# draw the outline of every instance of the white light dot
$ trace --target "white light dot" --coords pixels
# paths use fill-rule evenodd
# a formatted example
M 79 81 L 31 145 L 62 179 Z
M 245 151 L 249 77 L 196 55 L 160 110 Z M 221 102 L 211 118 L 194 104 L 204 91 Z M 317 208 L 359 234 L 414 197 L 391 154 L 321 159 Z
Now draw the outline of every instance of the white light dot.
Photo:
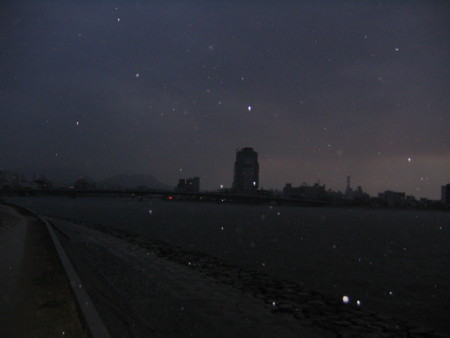
M 412 162 L 410 161 L 412 160 L 409 156 L 408 161 L 408 162 Z
M 395 48 L 395 51 L 398 52 L 399 50 L 399 48 Z
M 343 303 L 348 304 L 350 300 L 350 298 L 349 297 L 344 295 L 342 298 Z
M 389 295 L 391 295 L 392 297 L 393 293 L 392 291 L 391 291 L 389 291 Z
M 276 306 L 276 302 L 272 302 L 272 306 Z
M 360 306 L 361 304 L 360 300 L 357 300 L 356 304 L 357 302 L 357 306 Z
M 249 105 L 247 108 L 249 112 L 250 111 L 252 110 L 252 106 Z
M 120 22 L 122 20 L 119 18 L 117 18 L 117 22 Z
M 149 209 L 149 214 L 152 215 L 152 211 L 153 210 Z
M 79 125 L 79 121 L 76 121 L 76 125 L 78 126 Z
M 135 75 L 136 78 L 139 78 L 140 76 L 139 72 L 138 74 L 137 72 Z
M 222 183 L 220 186 L 220 189 L 223 189 L 224 187 L 224 185 Z

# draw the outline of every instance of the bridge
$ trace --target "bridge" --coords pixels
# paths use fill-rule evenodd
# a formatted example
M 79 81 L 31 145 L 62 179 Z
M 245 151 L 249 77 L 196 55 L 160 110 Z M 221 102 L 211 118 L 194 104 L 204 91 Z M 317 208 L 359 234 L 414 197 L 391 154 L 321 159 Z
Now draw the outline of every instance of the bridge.
M 47 189 L 45 190 L 23 190 L 9 191 L 7 195 L 52 196 L 64 196 L 73 198 L 82 197 L 126 197 L 135 198 L 139 200 L 143 200 L 147 198 L 158 198 L 170 201 L 188 201 L 209 202 L 222 203 L 251 204 L 276 205 L 307 206 L 321 206 L 330 205 L 331 203 L 324 201 L 289 198 L 282 196 L 273 195 L 241 194 L 225 192 L 189 192 L 162 190 L 155 190 L 147 189 L 143 190 L 137 189 L 107 190 L 87 190 L 65 189 Z

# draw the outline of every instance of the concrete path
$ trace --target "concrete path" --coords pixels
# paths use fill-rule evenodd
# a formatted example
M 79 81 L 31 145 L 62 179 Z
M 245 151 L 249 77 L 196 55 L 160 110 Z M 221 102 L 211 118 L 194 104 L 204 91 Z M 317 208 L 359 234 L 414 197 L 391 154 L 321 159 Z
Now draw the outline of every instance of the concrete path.
M 27 219 L 21 215 L 14 209 L 0 204 L 0 293 L 0 305 L 0 327 L 6 327 L 10 321 L 9 314 L 16 298 L 16 287 L 18 283 L 20 273 L 22 266 L 22 260 L 24 253 L 24 245 L 28 227 Z
M 36 217 L 12 207 L 0 204 L 0 337 L 89 337 L 83 326 L 83 321 L 78 312 L 78 306 L 73 296 L 68 282 L 50 238 L 45 224 Z

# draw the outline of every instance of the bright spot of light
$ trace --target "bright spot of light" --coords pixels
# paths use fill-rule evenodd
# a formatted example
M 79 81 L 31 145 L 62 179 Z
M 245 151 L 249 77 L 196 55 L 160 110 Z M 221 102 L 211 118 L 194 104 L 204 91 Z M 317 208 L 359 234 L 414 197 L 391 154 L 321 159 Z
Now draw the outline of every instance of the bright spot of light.
M 139 78 L 140 76 L 139 72 L 138 74 L 137 72 L 135 75 L 136 78 Z
M 357 302 L 357 306 L 360 306 L 361 304 L 360 300 L 357 300 L 356 304 Z
M 224 185 L 222 183 L 220 186 L 220 189 L 223 189 L 224 187 Z
M 77 127 L 79 125 L 79 121 L 77 121 L 76 123 Z
M 256 181 L 253 181 L 253 186 L 256 186 Z
M 152 215 L 152 211 L 153 210 L 149 209 L 149 214 Z
M 252 106 L 249 105 L 247 108 L 249 112 L 250 111 L 252 110 Z
M 408 162 L 411 162 L 412 159 L 409 157 L 408 158 Z
M 345 294 L 342 298 L 343 303 L 348 304 L 350 300 L 351 299 L 347 296 Z
M 119 18 L 117 18 L 117 22 L 120 22 L 122 20 Z

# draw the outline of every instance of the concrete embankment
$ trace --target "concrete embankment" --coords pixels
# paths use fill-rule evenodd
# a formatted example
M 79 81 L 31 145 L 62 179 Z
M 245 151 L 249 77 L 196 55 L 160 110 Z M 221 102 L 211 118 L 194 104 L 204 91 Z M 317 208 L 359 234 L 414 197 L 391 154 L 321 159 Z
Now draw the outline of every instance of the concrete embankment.
M 78 253 L 84 252 L 93 268 L 101 272 L 116 292 L 129 301 L 128 305 L 143 317 L 141 323 L 148 324 L 148 329 L 158 336 L 183 336 L 180 332 L 189 332 L 195 335 L 212 336 L 219 333 L 236 336 L 265 337 L 293 336 L 314 337 L 448 337 L 433 330 L 414 326 L 383 314 L 365 311 L 361 308 L 349 305 L 315 291 L 307 289 L 303 285 L 258 272 L 243 269 L 202 253 L 188 250 L 125 231 L 98 225 L 78 224 L 52 219 L 53 224 L 70 238 Z M 181 330 L 175 335 L 173 330 Z

